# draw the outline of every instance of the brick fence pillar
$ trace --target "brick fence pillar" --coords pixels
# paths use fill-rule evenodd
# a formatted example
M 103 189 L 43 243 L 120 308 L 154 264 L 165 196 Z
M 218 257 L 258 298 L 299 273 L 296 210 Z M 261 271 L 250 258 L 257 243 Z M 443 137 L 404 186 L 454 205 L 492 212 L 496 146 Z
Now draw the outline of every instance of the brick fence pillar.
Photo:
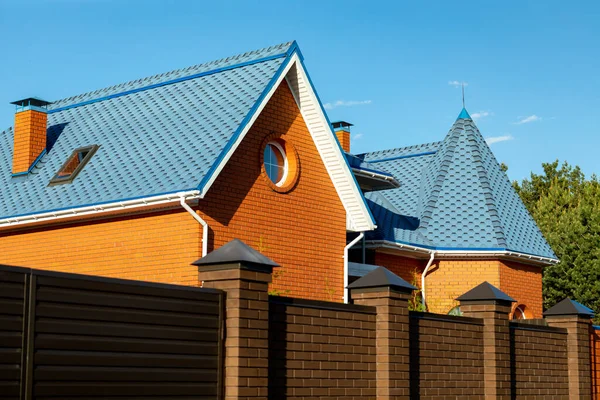
M 511 400 L 511 367 L 509 314 L 514 300 L 488 282 L 484 282 L 456 299 L 460 302 L 460 309 L 465 317 L 480 318 L 484 321 L 483 343 L 484 347 L 484 379 L 485 399 Z
M 408 302 L 412 292 L 416 288 L 381 266 L 348 286 L 351 298 L 355 304 L 377 307 L 376 328 L 376 400 L 405 399 L 410 398 L 409 317 Z
M 577 302 L 567 299 L 565 299 L 546 311 L 544 315 L 549 326 L 564 328 L 568 331 L 567 342 L 568 372 L 569 384 L 569 397 L 571 400 L 590 399 L 592 395 L 592 388 L 590 335 L 591 319 L 593 316 L 593 311 Z
M 268 324 L 269 316 L 268 285 L 271 281 L 273 267 L 279 266 L 242 242 L 236 239 L 193 263 L 199 267 L 199 280 L 203 283 L 203 287 L 220 289 L 226 292 L 225 328 L 225 358 L 224 362 L 225 400 L 257 399 L 268 399 Z

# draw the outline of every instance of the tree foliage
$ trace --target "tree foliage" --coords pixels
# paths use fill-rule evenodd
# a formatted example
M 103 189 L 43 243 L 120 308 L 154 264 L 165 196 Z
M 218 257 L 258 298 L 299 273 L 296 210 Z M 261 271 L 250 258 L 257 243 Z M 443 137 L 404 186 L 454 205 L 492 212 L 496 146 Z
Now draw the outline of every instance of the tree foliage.
M 600 184 L 596 176 L 586 179 L 579 167 L 572 167 L 566 162 L 560 165 L 558 161 L 543 164 L 544 173 L 540 175 L 531 173 L 530 179 L 512 183 L 540 229 L 560 260 L 559 264 L 547 267 L 543 270 L 543 284 L 544 306 L 548 308 L 567 297 L 577 301 L 595 310 L 596 315 L 600 314 Z

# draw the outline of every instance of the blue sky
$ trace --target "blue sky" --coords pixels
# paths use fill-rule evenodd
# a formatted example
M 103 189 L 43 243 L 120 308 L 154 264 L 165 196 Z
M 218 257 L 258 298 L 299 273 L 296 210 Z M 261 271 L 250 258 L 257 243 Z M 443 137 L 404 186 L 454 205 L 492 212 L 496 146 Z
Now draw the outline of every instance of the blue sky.
M 508 163 L 510 179 L 523 179 L 532 171 L 541 172 L 541 163 L 558 159 L 581 166 L 587 175 L 600 172 L 600 42 L 600 2 L 516 1 L 489 2 L 475 1 L 384 2 L 336 1 L 282 1 L 240 2 L 101 0 L 0 0 L 0 127 L 12 126 L 14 109 L 8 102 L 30 96 L 54 100 L 142 77 L 184 67 L 294 39 L 298 41 L 322 102 L 328 104 L 330 120 L 345 120 L 354 123 L 352 149 L 356 153 L 442 140 L 462 108 L 459 82 L 466 82 L 466 105 L 484 136 L 497 140 L 491 146 L 499 161 Z

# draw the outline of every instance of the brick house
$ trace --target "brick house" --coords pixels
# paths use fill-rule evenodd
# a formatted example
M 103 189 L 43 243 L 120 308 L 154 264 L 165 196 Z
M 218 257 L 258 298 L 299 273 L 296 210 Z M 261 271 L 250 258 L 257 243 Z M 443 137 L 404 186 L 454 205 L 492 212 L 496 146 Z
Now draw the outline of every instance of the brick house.
M 462 114 L 445 141 L 413 149 L 399 149 L 356 156 L 349 155 L 349 124 L 330 123 L 309 77 L 295 41 L 79 95 L 51 103 L 33 98 L 16 101 L 15 126 L 0 134 L 0 263 L 69 272 L 198 286 L 198 271 L 190 263 L 237 237 L 281 265 L 270 288 L 274 292 L 302 298 L 341 301 L 347 296 L 344 289 L 349 279 L 369 269 L 368 263 L 383 265 L 402 276 L 427 270 L 428 305 L 434 310 L 450 309 L 446 298 L 486 279 L 519 300 L 533 317 L 541 314 L 541 266 L 554 262 L 555 257 L 516 196 L 470 118 Z M 462 209 L 448 200 L 462 177 L 446 173 L 455 163 L 468 182 L 479 176 L 481 188 L 462 193 L 487 206 L 487 210 Z M 458 227 L 467 224 L 478 229 L 447 229 L 448 220 Z M 475 156 L 469 147 L 474 139 L 482 155 Z M 445 242 L 456 243 L 460 253 L 452 254 Z M 525 247 L 512 244 L 515 231 Z M 466 251 L 467 236 L 477 242 Z M 439 240 L 433 230 L 447 234 Z M 429 183 L 420 189 L 420 181 Z

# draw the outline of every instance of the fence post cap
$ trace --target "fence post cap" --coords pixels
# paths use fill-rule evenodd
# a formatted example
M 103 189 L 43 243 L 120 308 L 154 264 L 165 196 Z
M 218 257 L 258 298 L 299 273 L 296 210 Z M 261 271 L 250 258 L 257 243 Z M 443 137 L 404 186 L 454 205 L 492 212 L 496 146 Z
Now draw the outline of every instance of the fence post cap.
M 231 268 L 231 266 L 236 265 L 241 269 L 251 270 L 261 272 L 267 272 L 271 273 L 273 268 L 280 266 L 277 263 L 246 244 L 242 241 L 238 239 L 234 239 L 203 257 L 193 262 L 192 265 L 198 266 L 201 271 L 208 271 L 226 269 Z
M 417 288 L 396 275 L 384 267 L 378 267 L 372 271 L 357 280 L 348 286 L 348 289 L 365 289 L 386 288 L 390 288 L 402 292 L 409 293 L 417 289 Z
M 498 302 L 511 303 L 516 302 L 513 298 L 508 295 L 489 283 L 490 282 L 485 281 L 457 298 L 458 302 L 470 302 L 493 301 Z
M 594 315 L 594 311 L 578 302 L 570 299 L 566 298 L 561 301 L 543 313 L 544 317 L 561 316 L 579 316 L 588 318 L 592 318 Z

